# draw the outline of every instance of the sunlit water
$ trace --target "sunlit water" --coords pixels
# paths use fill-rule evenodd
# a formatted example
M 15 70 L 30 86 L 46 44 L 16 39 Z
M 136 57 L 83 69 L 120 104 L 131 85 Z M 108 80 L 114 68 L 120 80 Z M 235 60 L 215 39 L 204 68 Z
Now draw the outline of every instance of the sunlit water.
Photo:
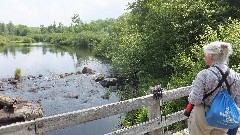
M 9 78 L 14 77 L 14 73 L 17 68 L 21 68 L 24 81 L 23 85 L 26 86 L 21 89 L 8 89 L 0 93 L 14 97 L 21 96 L 29 100 L 36 101 L 40 100 L 43 106 L 44 116 L 48 116 L 96 106 L 107 104 L 118 101 L 117 96 L 113 93 L 109 100 L 103 99 L 101 97 L 107 90 L 93 80 L 94 77 L 99 74 L 103 74 L 107 76 L 111 74 L 111 66 L 100 59 L 95 58 L 87 51 L 74 48 L 70 49 L 63 48 L 61 49 L 46 45 L 30 45 L 32 46 L 0 47 L 0 59 L 1 71 L 0 78 Z M 47 135 L 99 135 L 113 131 L 119 122 L 118 116 L 113 116 L 111 117 L 102 119 L 58 130 L 45 133 Z M 73 75 L 59 79 L 59 74 L 68 73 L 75 73 L 82 70 L 85 67 L 89 67 L 95 71 L 95 75 Z M 46 90 L 41 89 L 36 93 L 28 91 L 33 87 L 38 87 L 47 86 L 51 85 L 52 87 Z M 43 74 L 43 79 L 29 80 L 25 77 L 31 75 L 38 76 L 39 74 Z M 79 99 L 65 97 L 69 93 L 79 94 Z
M 76 50 L 76 48 L 71 49 L 71 51 L 77 51 L 77 53 L 73 52 L 65 52 L 64 50 L 53 48 L 48 48 L 48 46 L 43 46 L 45 47 L 39 46 L 30 46 L 26 47 L 16 47 L 4 48 L 4 49 L 0 54 L 0 58 L 1 72 L 0 77 L 13 77 L 15 69 L 19 67 L 22 71 L 22 76 L 28 75 L 32 75 L 43 74 L 51 72 L 58 73 L 68 73 L 77 71 L 82 70 L 83 67 L 86 66 L 95 70 L 97 74 L 98 73 L 101 73 L 108 74 L 109 69 L 110 67 L 109 65 L 104 63 L 100 60 L 95 58 L 85 50 Z

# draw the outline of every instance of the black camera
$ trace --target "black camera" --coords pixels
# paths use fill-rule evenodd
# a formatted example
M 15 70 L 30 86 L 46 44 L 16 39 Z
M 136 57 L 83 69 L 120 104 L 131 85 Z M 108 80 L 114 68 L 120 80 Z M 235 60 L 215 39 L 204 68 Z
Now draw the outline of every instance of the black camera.
M 184 113 L 185 116 L 189 117 L 192 110 L 194 106 L 193 104 L 189 103 L 188 104 Z

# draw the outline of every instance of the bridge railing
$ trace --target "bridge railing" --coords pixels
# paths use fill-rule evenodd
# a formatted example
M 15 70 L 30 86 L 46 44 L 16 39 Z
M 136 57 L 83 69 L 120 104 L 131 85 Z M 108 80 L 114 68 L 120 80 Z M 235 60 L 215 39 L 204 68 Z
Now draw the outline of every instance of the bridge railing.
M 35 120 L 18 123 L 0 127 L 0 135 L 17 135 L 21 134 L 28 135 L 41 134 L 46 132 L 55 130 L 87 122 L 107 117 L 119 114 L 128 112 L 134 110 L 147 106 L 149 107 L 149 121 L 136 125 L 123 129 L 118 130 L 107 134 L 110 135 L 132 135 L 148 133 L 148 132 L 152 135 L 157 135 L 161 134 L 161 128 L 172 124 L 179 121 L 187 119 L 183 114 L 183 110 L 168 115 L 162 120 L 160 114 L 160 101 L 164 102 L 180 98 L 189 95 L 191 86 L 186 86 L 188 87 L 184 87 L 171 90 L 163 91 L 161 100 L 156 100 L 153 96 L 153 94 L 114 103 L 104 105 L 90 108 L 71 112 L 56 115 L 45 117 L 35 119 Z M 158 89 L 159 85 L 155 87 L 150 89 L 150 91 Z

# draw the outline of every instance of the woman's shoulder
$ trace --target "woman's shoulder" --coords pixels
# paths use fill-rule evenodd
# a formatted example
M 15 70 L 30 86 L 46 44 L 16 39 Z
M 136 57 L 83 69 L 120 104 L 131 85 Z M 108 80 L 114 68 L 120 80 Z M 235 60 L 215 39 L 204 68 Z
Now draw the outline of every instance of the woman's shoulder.
M 200 71 L 197 75 L 198 76 L 203 76 L 212 75 L 213 71 L 209 68 L 208 69 L 204 69 Z
M 214 79 L 216 77 L 221 78 L 222 75 L 221 74 L 217 68 L 212 66 L 213 67 L 210 67 L 206 69 L 202 69 L 202 70 L 198 72 L 197 77 L 202 77 L 200 78 L 204 77 L 205 78 L 209 76 L 209 77 L 213 77 L 214 75 Z M 239 73 L 234 70 L 229 68 L 230 70 L 229 74 L 230 78 L 234 79 L 233 78 L 240 81 L 240 73 Z M 221 68 L 224 73 L 227 71 L 228 67 L 223 67 Z
M 232 69 L 230 69 L 230 74 L 231 78 L 235 78 L 233 79 L 240 81 L 240 74 L 234 70 Z
M 213 67 L 209 67 L 209 68 L 201 70 L 197 75 L 198 78 L 208 79 L 209 81 L 209 79 L 212 80 L 219 80 L 217 79 L 221 78 L 221 74 L 218 70 L 217 68 Z

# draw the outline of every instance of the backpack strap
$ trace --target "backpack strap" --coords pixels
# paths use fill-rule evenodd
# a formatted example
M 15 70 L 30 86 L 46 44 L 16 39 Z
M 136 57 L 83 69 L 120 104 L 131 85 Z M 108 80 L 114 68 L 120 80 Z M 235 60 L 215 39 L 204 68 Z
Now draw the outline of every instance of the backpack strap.
M 223 71 L 219 68 L 220 67 L 214 66 L 215 67 L 219 70 L 222 76 L 223 79 L 224 77 L 224 81 L 227 87 L 228 91 L 229 92 L 230 92 L 230 87 L 231 87 L 227 81 L 226 79 L 230 72 L 230 71 L 229 67 L 224 75 Z M 229 94 L 230 94 L 231 93 L 229 93 Z
M 203 100 L 205 100 L 208 96 L 212 95 L 213 92 L 217 89 L 222 86 L 222 85 L 224 81 L 227 87 L 228 92 L 231 96 L 230 91 L 230 87 L 231 87 L 227 81 L 226 79 L 230 72 L 230 71 L 229 67 L 226 72 L 225 71 L 225 75 L 223 72 L 219 67 L 215 66 L 213 67 L 216 67 L 218 69 L 222 76 L 221 80 L 219 80 L 219 82 L 217 86 L 216 85 L 215 89 L 208 93 L 203 96 Z

